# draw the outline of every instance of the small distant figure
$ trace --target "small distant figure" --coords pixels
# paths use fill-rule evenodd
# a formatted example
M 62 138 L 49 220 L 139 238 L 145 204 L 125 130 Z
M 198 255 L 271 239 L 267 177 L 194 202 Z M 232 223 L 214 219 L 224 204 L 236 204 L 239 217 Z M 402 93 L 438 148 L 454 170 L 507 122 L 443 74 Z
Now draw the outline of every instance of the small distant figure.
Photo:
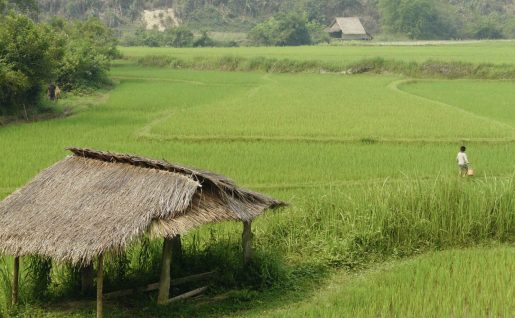
M 48 86 L 47 94 L 49 99 L 53 101 L 55 100 L 55 97 L 56 85 L 52 83 Z
M 460 147 L 460 151 L 458 154 L 456 159 L 459 167 L 460 173 L 459 175 L 462 177 L 466 177 L 469 173 L 469 166 L 470 164 L 466 153 L 466 149 L 465 145 Z
M 56 84 L 55 89 L 55 99 L 56 103 L 60 98 L 61 100 L 61 91 L 60 89 Z

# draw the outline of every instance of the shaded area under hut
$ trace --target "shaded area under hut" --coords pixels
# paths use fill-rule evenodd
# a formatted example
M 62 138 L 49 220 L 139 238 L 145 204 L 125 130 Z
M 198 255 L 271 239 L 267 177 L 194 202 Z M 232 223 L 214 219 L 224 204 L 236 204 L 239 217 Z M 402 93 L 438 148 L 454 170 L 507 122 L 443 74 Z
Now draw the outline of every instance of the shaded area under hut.
M 245 263 L 249 263 L 251 256 L 251 221 L 266 210 L 285 206 L 286 203 L 262 194 L 237 187 L 233 181 L 221 175 L 210 172 L 137 156 L 76 148 L 67 148 L 74 154 L 43 171 L 25 186 L 12 194 L 0 203 L 0 253 L 14 256 L 13 303 L 17 303 L 19 257 L 33 255 L 48 257 L 60 262 L 68 262 L 90 269 L 88 277 L 92 278 L 92 262 L 97 259 L 97 318 L 102 316 L 103 255 L 107 252 L 122 252 L 133 242 L 146 234 L 154 238 L 164 238 L 161 274 L 159 285 L 158 303 L 165 304 L 169 301 L 171 256 L 174 238 L 204 224 L 230 220 L 243 222 L 243 247 Z

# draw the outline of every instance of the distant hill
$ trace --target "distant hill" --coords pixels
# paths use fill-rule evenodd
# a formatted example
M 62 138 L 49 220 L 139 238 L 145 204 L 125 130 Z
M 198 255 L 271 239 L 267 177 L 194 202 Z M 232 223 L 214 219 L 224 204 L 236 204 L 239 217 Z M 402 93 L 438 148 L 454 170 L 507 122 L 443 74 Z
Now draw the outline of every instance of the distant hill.
M 328 24 L 335 16 L 356 16 L 360 17 L 369 33 L 376 34 L 387 28 L 381 24 L 382 19 L 381 4 L 385 2 L 400 3 L 408 0 L 215 0 L 155 0 L 149 1 L 133 0 L 38 0 L 40 8 L 40 15 L 43 19 L 52 16 L 60 16 L 81 19 L 91 16 L 96 16 L 103 20 L 110 27 L 140 26 L 144 24 L 144 10 L 168 10 L 157 12 L 156 20 L 159 28 L 175 25 L 179 22 L 192 29 L 197 30 L 206 29 L 212 31 L 236 31 L 247 32 L 256 24 L 281 11 L 294 11 L 305 12 L 309 20 L 315 20 L 323 24 Z M 434 0 L 450 17 L 457 28 L 462 28 L 465 36 L 470 23 L 494 24 L 498 29 L 504 30 L 505 36 L 512 37 L 515 33 L 515 2 L 511 0 Z M 173 12 L 164 14 L 159 18 L 159 12 Z

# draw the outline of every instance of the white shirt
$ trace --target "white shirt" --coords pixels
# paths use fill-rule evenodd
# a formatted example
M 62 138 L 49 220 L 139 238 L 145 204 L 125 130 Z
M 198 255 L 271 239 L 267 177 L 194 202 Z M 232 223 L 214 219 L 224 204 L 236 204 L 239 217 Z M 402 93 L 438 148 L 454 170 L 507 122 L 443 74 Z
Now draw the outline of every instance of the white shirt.
M 459 152 L 456 159 L 459 165 L 464 165 L 469 163 L 468 160 L 467 156 L 465 152 Z

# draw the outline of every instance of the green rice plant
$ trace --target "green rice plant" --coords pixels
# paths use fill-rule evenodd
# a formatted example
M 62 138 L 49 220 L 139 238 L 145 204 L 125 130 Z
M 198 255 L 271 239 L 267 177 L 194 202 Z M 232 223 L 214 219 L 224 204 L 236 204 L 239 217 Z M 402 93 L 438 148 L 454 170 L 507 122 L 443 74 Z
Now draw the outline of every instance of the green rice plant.
M 395 60 L 421 63 L 430 59 L 442 62 L 452 62 L 457 61 L 476 64 L 486 63 L 503 64 L 513 64 L 513 50 L 515 46 L 515 41 L 475 41 L 471 42 L 453 41 L 445 43 L 419 43 L 415 42 L 399 43 L 356 43 L 340 46 L 312 46 L 290 47 L 249 47 L 227 48 L 159 48 L 137 47 L 120 47 L 119 49 L 123 55 L 129 58 L 135 58 L 147 55 L 169 55 L 185 60 L 190 60 L 200 57 L 208 57 L 215 58 L 230 55 L 249 59 L 262 56 L 278 59 L 303 60 L 314 60 L 326 62 L 333 64 L 346 65 L 364 59 L 380 57 L 386 60 Z
M 31 256 L 26 258 L 26 266 L 25 270 L 27 274 L 26 281 L 27 279 L 27 291 L 29 299 L 40 300 L 45 300 L 48 296 L 48 294 L 51 282 L 51 278 L 52 260 L 46 257 L 35 256 Z
M 250 314 L 246 313 L 245 317 L 390 317 L 411 317 L 415 316 L 434 317 L 464 316 L 471 317 L 504 317 L 511 316 L 515 310 L 515 290 L 512 283 L 514 272 L 515 251 L 511 246 L 494 247 L 434 252 L 402 262 L 389 263 L 376 269 L 357 274 L 338 274 L 333 276 L 326 287 L 320 289 L 314 297 L 278 310 L 263 310 Z
M 6 314 L 11 307 L 12 299 L 12 293 L 11 295 L 12 287 L 12 275 L 10 270 L 10 266 L 9 266 L 5 257 L 0 257 L 0 315 Z

